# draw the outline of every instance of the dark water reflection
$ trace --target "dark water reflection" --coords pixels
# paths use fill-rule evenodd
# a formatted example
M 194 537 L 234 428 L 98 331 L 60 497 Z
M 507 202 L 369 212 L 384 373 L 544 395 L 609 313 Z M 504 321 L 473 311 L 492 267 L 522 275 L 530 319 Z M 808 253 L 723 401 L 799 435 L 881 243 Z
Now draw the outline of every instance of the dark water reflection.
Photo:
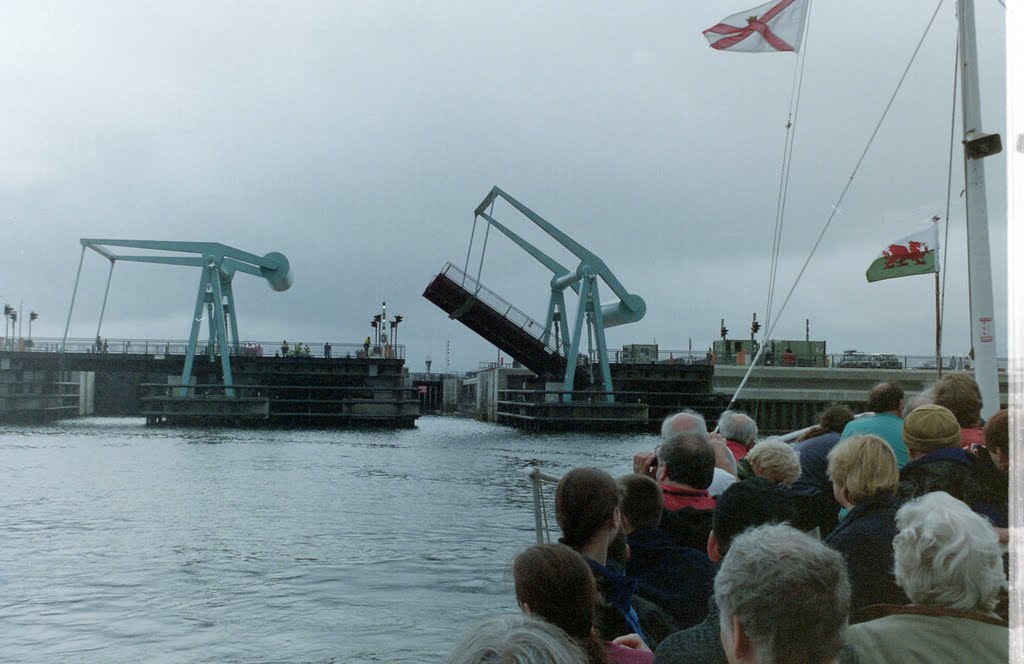
M 421 418 L 418 430 L 393 432 L 266 431 L 146 429 L 140 420 L 89 419 L 42 428 L 0 428 L 0 661 L 21 662 L 431 662 L 440 660 L 470 623 L 516 607 L 506 577 L 512 555 L 533 540 L 532 498 L 525 470 L 537 462 L 556 476 L 577 465 L 596 465 L 616 474 L 628 471 L 631 452 L 654 445 L 650 436 L 562 434 L 542 437 L 466 420 Z

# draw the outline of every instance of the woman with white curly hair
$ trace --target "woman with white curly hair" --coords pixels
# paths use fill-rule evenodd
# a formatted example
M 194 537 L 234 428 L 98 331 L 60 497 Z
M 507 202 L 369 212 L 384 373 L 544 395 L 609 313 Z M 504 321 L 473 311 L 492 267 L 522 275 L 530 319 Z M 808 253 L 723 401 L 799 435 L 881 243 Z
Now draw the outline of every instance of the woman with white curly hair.
M 499 616 L 484 621 L 473 627 L 455 647 L 447 659 L 445 664 L 587 664 L 587 659 L 581 648 L 559 628 L 538 618 L 518 614 Z
M 906 504 L 897 512 L 896 521 L 898 532 L 893 542 L 895 579 L 912 603 L 906 606 L 878 606 L 866 611 L 874 619 L 849 627 L 846 642 L 855 648 L 862 662 L 900 663 L 915 661 L 991 663 L 1006 663 L 1009 658 L 1009 632 L 1006 623 L 994 613 L 1000 592 L 1007 584 L 1002 562 L 1002 553 L 995 530 L 986 519 L 975 513 L 962 502 L 943 492 L 932 492 Z
M 747 456 L 740 462 L 739 466 L 745 466 L 744 470 L 740 472 L 740 479 L 745 479 L 751 476 L 761 477 L 774 484 L 784 487 L 789 487 L 799 478 L 801 471 L 799 455 L 793 448 L 780 437 L 770 437 L 757 442 Z

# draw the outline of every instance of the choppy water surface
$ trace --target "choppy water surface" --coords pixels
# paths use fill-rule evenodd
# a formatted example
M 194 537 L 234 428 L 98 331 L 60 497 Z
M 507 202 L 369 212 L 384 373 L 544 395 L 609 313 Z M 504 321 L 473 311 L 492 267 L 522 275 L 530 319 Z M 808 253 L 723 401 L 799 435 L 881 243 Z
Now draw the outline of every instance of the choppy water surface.
M 21 662 L 431 662 L 441 660 L 467 627 L 481 618 L 516 609 L 507 573 L 514 552 L 533 541 L 532 499 L 525 469 L 537 463 L 556 476 L 577 465 L 596 465 L 616 474 L 629 470 L 631 453 L 654 445 L 650 436 L 572 434 L 539 436 L 466 420 L 421 417 L 417 430 L 391 432 L 150 429 L 140 420 L 87 419 L 34 428 L 0 428 L 0 661 Z

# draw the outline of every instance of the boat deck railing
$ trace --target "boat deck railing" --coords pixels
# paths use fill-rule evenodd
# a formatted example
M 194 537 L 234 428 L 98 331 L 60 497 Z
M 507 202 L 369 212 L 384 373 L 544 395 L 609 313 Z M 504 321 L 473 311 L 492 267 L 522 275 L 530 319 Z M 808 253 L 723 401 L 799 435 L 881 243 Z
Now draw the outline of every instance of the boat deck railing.
M 530 467 L 528 474 L 532 486 L 535 520 L 535 526 L 536 540 L 538 544 L 550 543 L 550 528 L 548 516 L 547 501 L 545 494 L 545 487 L 554 488 L 561 478 L 543 472 L 537 467 Z

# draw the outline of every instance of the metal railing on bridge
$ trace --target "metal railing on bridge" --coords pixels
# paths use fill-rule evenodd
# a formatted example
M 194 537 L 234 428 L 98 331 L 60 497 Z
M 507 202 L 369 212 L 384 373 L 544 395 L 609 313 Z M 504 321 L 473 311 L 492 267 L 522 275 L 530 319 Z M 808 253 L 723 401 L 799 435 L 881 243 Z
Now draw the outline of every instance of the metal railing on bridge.
M 509 321 L 543 343 L 552 352 L 564 355 L 565 351 L 565 340 L 551 337 L 546 341 L 543 340 L 544 326 L 491 290 L 456 266 L 449 262 L 444 266 L 441 273 L 468 291 L 473 293 L 474 297 L 488 306 Z
M 856 368 L 883 369 L 936 370 L 936 355 L 912 354 L 853 353 L 839 353 L 815 356 L 814 361 L 795 353 L 794 367 L 822 366 L 826 368 L 852 369 Z M 752 359 L 751 355 L 732 354 L 713 357 L 706 351 L 658 349 L 656 353 L 639 359 L 622 350 L 610 350 L 610 361 L 614 364 L 712 364 L 724 366 L 747 366 Z M 973 362 L 968 356 L 944 355 L 941 359 L 942 370 L 973 370 Z M 999 371 L 1005 371 L 1008 366 L 1008 358 L 996 358 Z
M 229 347 L 229 354 L 233 356 L 262 357 L 310 357 L 331 358 L 352 358 L 363 357 L 393 359 L 405 359 L 405 345 L 370 345 L 368 349 L 361 343 L 336 343 L 328 340 L 311 343 L 300 342 L 288 343 L 287 348 L 282 342 L 246 341 L 241 343 L 238 350 Z M 64 353 L 78 353 L 167 356 L 172 355 L 186 355 L 188 340 L 170 339 L 117 338 L 89 339 L 85 338 L 68 338 L 64 347 Z M 0 350 L 15 352 L 60 352 L 62 339 L 58 338 L 37 337 L 33 339 L 0 339 Z M 211 350 L 208 344 L 197 347 L 197 355 L 209 355 Z M 219 349 L 215 344 L 212 354 L 220 355 Z

